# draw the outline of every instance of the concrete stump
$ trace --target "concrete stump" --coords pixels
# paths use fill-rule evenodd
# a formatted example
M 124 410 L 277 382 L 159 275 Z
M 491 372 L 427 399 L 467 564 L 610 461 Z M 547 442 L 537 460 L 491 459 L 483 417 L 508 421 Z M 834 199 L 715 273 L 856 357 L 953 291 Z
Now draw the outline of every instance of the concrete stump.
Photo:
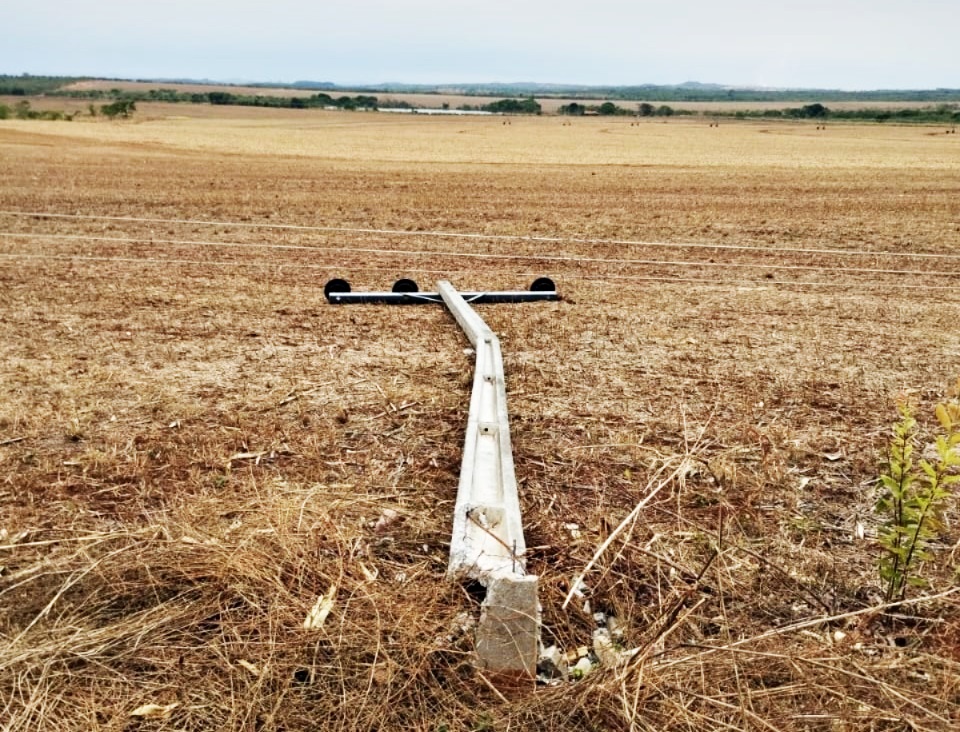
M 538 578 L 532 575 L 489 578 L 486 590 L 486 596 L 482 605 L 481 616 L 476 635 L 476 650 L 485 670 L 495 677 L 533 680 L 535 676 L 540 630 L 540 608 L 537 596 Z

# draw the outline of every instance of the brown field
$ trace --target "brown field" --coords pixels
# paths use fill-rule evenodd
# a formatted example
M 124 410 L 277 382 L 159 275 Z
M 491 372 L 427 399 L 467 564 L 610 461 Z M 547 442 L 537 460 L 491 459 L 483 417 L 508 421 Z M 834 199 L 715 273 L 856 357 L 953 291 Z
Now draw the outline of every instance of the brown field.
M 538 119 L 438 118 L 144 104 L 133 121 L 0 122 L 0 714 L 4 730 L 700 730 L 950 730 L 960 725 L 960 518 L 953 503 L 907 603 L 885 607 L 877 569 L 875 480 L 899 393 L 914 398 L 924 430 L 932 428 L 932 409 L 960 374 L 960 138 L 936 128 L 739 124 Z M 439 307 L 330 306 L 321 293 L 327 278 L 343 275 L 358 289 L 384 289 L 403 275 L 429 289 L 442 277 L 465 289 L 524 287 L 541 273 L 557 280 L 562 302 L 477 307 L 502 341 L 530 571 L 540 576 L 545 642 L 572 652 L 591 643 L 596 610 L 616 617 L 633 660 L 515 697 L 495 691 L 473 662 L 462 613 L 477 613 L 476 597 L 443 579 L 473 363 L 454 321 Z M 677 466 L 682 467 L 586 575 L 587 597 L 562 608 L 570 584 L 621 520 Z M 306 614 L 333 585 L 337 598 L 323 628 L 304 630 Z M 388 507 L 402 520 L 374 528 Z

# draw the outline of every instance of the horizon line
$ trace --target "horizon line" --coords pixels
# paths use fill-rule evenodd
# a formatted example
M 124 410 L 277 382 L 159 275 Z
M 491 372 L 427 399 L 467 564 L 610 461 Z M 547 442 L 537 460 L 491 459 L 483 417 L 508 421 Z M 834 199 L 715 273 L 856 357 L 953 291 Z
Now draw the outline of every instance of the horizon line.
M 641 82 L 621 83 L 590 83 L 523 80 L 519 81 L 492 80 L 479 82 L 473 81 L 419 82 L 398 80 L 373 82 L 363 81 L 342 82 L 304 78 L 291 81 L 232 78 L 234 79 L 184 76 L 141 75 L 53 74 L 22 72 L 0 74 L 9 78 L 24 77 L 68 78 L 79 80 L 98 80 L 109 81 L 187 83 L 234 86 L 293 87 L 306 84 L 322 85 L 340 89 L 352 89 L 357 88 L 374 89 L 394 86 L 423 87 L 435 89 L 465 87 L 504 86 L 523 87 L 553 87 L 559 90 L 570 89 L 586 90 L 597 89 L 640 88 L 680 89 L 685 87 L 732 91 L 769 92 L 837 92 L 854 94 L 952 91 L 960 93 L 960 87 L 888 87 L 856 88 L 809 86 L 780 86 L 715 82 L 702 82 L 693 80 L 671 83 Z

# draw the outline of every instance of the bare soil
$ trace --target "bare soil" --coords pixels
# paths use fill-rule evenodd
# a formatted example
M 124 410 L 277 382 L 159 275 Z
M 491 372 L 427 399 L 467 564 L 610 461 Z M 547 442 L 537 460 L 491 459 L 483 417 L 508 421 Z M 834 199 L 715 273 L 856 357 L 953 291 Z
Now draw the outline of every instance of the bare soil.
M 877 568 L 875 481 L 899 393 L 914 398 L 923 427 L 960 372 L 960 139 L 933 128 L 683 123 L 538 119 L 407 119 L 383 115 L 145 105 L 133 121 L 0 122 L 0 586 L 0 697 L 6 729 L 733 729 L 824 730 L 954 729 L 960 722 L 960 595 L 955 594 L 960 535 L 954 506 L 906 604 L 885 608 Z M 443 579 L 473 363 L 454 321 L 440 307 L 331 306 L 323 299 L 323 283 L 339 275 L 359 289 L 387 289 L 396 277 L 414 277 L 425 290 L 443 278 L 464 289 L 523 288 L 540 274 L 555 278 L 561 302 L 477 307 L 504 344 L 512 432 L 531 572 L 540 575 L 545 641 L 570 652 L 591 644 L 597 610 L 617 618 L 633 661 L 515 697 L 493 690 L 473 661 L 461 613 L 477 614 L 476 597 Z M 621 520 L 673 470 L 673 476 L 585 577 L 586 594 L 563 607 L 572 582 Z M 304 629 L 307 612 L 337 587 L 332 613 L 320 629 Z M 374 528 L 386 508 L 402 517 L 384 530 Z

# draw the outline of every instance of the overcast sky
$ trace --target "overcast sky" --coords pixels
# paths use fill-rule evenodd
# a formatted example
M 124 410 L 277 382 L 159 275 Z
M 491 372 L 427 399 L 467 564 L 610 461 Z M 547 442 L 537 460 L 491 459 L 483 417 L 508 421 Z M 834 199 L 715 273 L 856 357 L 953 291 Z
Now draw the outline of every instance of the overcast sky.
M 960 0 L 811 0 L 780 2 L 763 0 L 154 0 L 0 0 L 0 74 L 91 75 L 130 78 L 178 77 L 266 81 L 313 80 L 349 84 L 395 81 L 424 83 L 537 81 L 595 84 L 679 83 L 691 80 L 724 84 L 857 89 L 960 87 Z

